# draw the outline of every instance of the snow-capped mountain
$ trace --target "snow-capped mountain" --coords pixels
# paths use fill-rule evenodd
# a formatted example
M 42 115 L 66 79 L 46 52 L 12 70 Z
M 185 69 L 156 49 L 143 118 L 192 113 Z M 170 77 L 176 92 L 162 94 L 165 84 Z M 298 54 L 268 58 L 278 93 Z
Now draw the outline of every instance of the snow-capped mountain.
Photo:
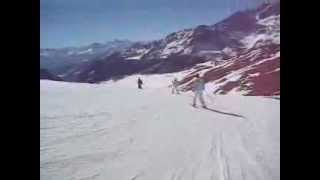
M 280 22 L 279 5 L 265 5 L 257 12 L 256 25 L 261 26 L 239 40 L 245 47 L 237 50 L 235 55 L 215 65 L 208 63 L 199 64 L 194 67 L 192 72 L 187 75 L 182 81 L 182 85 L 186 90 L 190 89 L 190 81 L 195 73 L 199 73 L 203 75 L 212 91 L 217 94 L 225 94 L 234 92 L 238 92 L 247 95 L 262 95 L 266 96 L 271 95 L 280 95 Z
M 69 70 L 82 63 L 91 61 L 98 57 L 103 57 L 108 56 L 114 52 L 123 50 L 125 48 L 129 47 L 132 43 L 131 41 L 123 40 L 114 40 L 104 43 L 94 43 L 86 46 L 78 47 L 71 47 L 56 49 L 40 49 L 40 63 L 41 67 L 49 70 L 53 73 L 57 75 L 61 75 L 65 73 Z
M 267 17 L 274 17 L 280 14 L 279 4 L 264 4 L 256 9 L 236 13 L 222 21 L 213 25 L 201 25 L 191 29 L 186 29 L 176 32 L 170 34 L 163 39 L 146 44 L 137 48 L 129 49 L 130 53 L 126 54 L 126 59 L 155 59 L 160 58 L 164 59 L 171 56 L 182 55 L 202 56 L 207 54 L 211 56 L 219 55 L 225 57 L 234 56 L 230 50 L 238 51 L 239 49 L 244 48 L 242 40 L 246 37 L 254 33 L 262 34 L 267 31 L 268 26 L 272 27 L 276 26 L 261 20 L 269 21 Z
M 71 71 L 65 76 L 68 81 L 89 82 L 99 82 L 111 79 L 116 79 L 135 74 L 152 74 L 175 73 L 189 70 L 181 82 L 182 87 L 187 90 L 192 77 L 196 73 L 201 73 L 205 75 L 205 79 L 214 90 L 214 93 L 227 93 L 235 91 L 240 91 L 248 95 L 271 95 L 280 94 L 280 2 L 271 4 L 263 4 L 255 9 L 238 12 L 232 15 L 224 20 L 213 25 L 201 25 L 194 28 L 182 30 L 170 34 L 163 39 L 155 41 L 143 43 L 135 43 L 122 51 L 118 53 L 114 53 L 106 57 L 98 57 L 96 61 L 84 63 Z

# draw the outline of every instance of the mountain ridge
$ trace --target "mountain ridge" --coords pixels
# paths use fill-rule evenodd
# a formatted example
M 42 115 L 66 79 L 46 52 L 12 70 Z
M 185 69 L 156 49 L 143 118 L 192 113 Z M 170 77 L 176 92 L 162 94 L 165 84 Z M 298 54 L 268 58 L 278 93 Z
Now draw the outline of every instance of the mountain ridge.
M 185 76 L 182 80 L 181 87 L 186 90 L 190 90 L 188 86 L 194 74 L 199 73 L 205 76 L 206 82 L 211 83 L 220 84 L 220 88 L 215 87 L 215 93 L 227 93 L 234 90 L 235 88 L 239 91 L 246 91 L 246 95 L 276 95 L 280 93 L 280 3 L 266 3 L 254 9 L 238 12 L 213 25 L 201 25 L 171 33 L 162 39 L 149 42 L 134 42 L 128 46 L 120 50 L 115 51 L 108 55 L 104 56 L 97 56 L 94 60 L 81 63 L 69 69 L 62 77 L 67 81 L 93 83 L 97 83 L 113 79 L 117 79 L 136 74 L 153 74 L 176 73 L 190 69 L 190 73 Z M 228 82 L 228 78 L 233 71 L 239 71 L 242 77 L 234 81 Z M 269 84 L 273 87 L 264 89 L 260 82 Z M 273 74 L 270 78 L 266 73 Z M 250 73 L 258 76 L 251 77 Z M 228 77 L 220 77 L 221 74 Z M 270 62 L 265 61 L 271 58 Z

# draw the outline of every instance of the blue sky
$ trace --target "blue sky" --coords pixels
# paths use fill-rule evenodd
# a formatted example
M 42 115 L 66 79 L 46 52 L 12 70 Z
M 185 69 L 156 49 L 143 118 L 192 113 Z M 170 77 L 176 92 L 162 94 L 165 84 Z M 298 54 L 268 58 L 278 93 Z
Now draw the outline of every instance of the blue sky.
M 186 28 L 190 28 L 202 24 L 212 24 L 226 17 L 236 11 L 256 4 L 264 0 L 40 0 L 40 42 L 41 48 L 55 48 L 86 45 L 95 42 L 103 42 L 115 39 L 142 40 L 150 40 L 159 39 L 172 32 Z

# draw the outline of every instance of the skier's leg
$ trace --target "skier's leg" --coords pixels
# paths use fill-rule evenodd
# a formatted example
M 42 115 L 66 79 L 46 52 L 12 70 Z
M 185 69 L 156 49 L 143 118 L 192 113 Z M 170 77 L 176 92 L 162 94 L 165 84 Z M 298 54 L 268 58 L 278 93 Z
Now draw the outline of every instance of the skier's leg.
M 176 94 L 178 94 L 177 87 L 174 86 L 174 90 Z
M 207 107 L 206 106 L 203 96 L 203 91 L 202 91 L 200 92 L 199 93 L 199 98 L 201 103 L 203 107 Z
M 176 93 L 179 94 L 180 94 L 178 87 L 174 88 L 176 89 Z
M 196 106 L 196 102 L 198 97 L 198 92 L 196 90 L 194 93 L 193 104 L 193 106 Z

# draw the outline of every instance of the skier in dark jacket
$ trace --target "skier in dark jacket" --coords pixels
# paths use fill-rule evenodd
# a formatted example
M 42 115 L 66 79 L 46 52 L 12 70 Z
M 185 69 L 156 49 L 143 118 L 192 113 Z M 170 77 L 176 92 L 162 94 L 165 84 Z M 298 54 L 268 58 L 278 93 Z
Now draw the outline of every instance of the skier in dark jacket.
M 138 88 L 141 89 L 142 89 L 142 86 L 143 82 L 139 77 L 137 82 L 138 84 Z

